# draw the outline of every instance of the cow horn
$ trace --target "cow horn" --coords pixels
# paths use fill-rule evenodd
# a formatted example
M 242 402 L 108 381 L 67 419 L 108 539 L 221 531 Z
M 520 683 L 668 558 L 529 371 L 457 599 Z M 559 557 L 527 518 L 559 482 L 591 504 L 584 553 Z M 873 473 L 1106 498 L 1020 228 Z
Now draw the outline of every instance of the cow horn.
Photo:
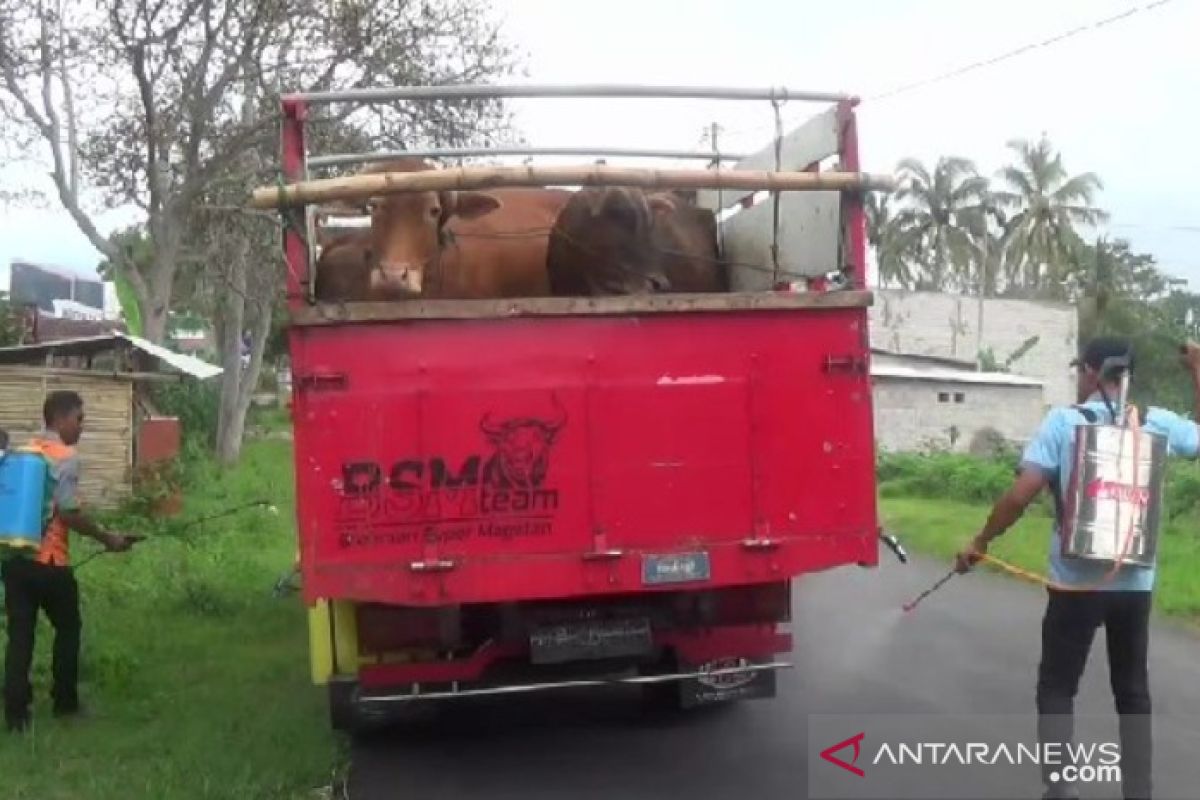
M 554 418 L 547 424 L 547 428 L 552 431 L 556 432 L 564 426 L 567 420 L 567 413 L 556 393 L 553 397 L 553 401 L 556 411 Z
M 502 426 L 496 424 L 493 420 L 491 412 L 487 412 L 480 423 L 480 428 L 482 432 L 489 436 L 495 436 L 501 434 L 503 430 Z

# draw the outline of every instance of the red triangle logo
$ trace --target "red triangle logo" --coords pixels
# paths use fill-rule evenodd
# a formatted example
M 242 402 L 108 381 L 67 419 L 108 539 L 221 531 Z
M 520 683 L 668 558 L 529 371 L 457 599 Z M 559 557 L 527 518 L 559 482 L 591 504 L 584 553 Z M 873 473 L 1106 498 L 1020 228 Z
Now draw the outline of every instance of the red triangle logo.
M 865 732 L 861 732 L 853 736 L 827 748 L 820 753 L 821 758 L 860 777 L 865 777 L 865 772 L 855 765 L 861 753 L 861 743 L 865 736 Z M 853 756 L 849 764 L 833 754 L 847 747 L 853 747 Z

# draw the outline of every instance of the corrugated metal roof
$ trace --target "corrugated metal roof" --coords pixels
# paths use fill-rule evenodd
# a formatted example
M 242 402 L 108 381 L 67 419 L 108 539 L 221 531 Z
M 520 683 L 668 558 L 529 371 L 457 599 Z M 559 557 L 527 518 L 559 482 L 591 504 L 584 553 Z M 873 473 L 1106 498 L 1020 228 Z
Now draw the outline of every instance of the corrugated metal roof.
M 921 366 L 904 366 L 892 364 L 880 364 L 872 363 L 871 371 L 872 377 L 970 384 L 982 384 L 1039 387 L 1044 385 L 1043 381 L 1030 377 L 1008 373 L 990 372 Z
M 0 363 L 31 363 L 39 357 L 49 353 L 58 353 L 66 355 L 96 353 L 112 349 L 117 342 L 124 341 L 164 363 L 185 374 L 203 380 L 222 375 L 223 369 L 195 357 L 176 353 L 138 337 L 119 332 L 114 332 L 106 335 L 83 337 L 14 347 L 0 348 Z
M 180 371 L 202 380 L 222 375 L 223 369 L 198 358 L 192 356 L 176 353 L 138 337 L 122 333 L 114 334 L 129 341 L 136 347 L 152 355 Z
M 971 371 L 975 371 L 975 362 L 971 360 L 923 354 L 900 352 L 881 347 L 872 347 L 871 352 L 874 359 L 893 360 L 927 365 L 931 365 Z

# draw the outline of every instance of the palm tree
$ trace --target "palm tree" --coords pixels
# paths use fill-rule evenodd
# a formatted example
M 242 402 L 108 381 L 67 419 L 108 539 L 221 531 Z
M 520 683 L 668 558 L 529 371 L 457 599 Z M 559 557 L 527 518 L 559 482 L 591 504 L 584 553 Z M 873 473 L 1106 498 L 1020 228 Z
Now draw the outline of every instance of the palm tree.
M 964 287 L 971 283 L 972 264 L 977 262 L 971 231 L 972 223 L 986 204 L 989 193 L 987 179 L 979 175 L 972 161 L 958 157 L 941 157 L 937 162 L 932 173 L 917 159 L 905 159 L 898 164 L 901 182 L 895 198 L 903 205 L 894 219 L 897 252 L 904 254 L 912 253 L 924 269 L 917 288 L 942 289 Z
M 864 202 L 864 210 L 866 215 L 868 243 L 875 251 L 880 283 L 883 286 L 895 285 L 901 288 L 912 288 L 913 278 L 908 259 L 899 251 L 897 231 L 892 214 L 891 196 L 879 193 L 868 193 Z
M 1064 167 L 1061 156 L 1044 136 L 1035 144 L 1022 140 L 1009 141 L 1008 146 L 1015 152 L 1016 162 L 1000 171 L 999 177 L 1008 190 L 995 192 L 995 200 L 1000 207 L 1014 212 L 1007 231 L 1006 276 L 1009 287 L 1019 286 L 1045 294 L 1062 295 L 1064 283 L 1074 270 L 1083 242 L 1076 227 L 1102 223 L 1108 216 L 1093 205 L 1095 195 L 1102 187 L 1100 179 L 1091 172 L 1071 176 Z

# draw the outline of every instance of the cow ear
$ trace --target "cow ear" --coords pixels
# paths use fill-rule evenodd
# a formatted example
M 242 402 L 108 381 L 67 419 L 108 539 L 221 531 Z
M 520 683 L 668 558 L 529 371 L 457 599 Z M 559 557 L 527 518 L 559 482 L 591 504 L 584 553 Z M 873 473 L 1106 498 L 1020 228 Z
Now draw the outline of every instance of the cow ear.
M 500 208 L 502 204 L 500 200 L 489 194 L 471 191 L 462 191 L 455 194 L 452 212 L 454 216 L 464 219 L 473 219 L 483 216 Z
M 591 217 L 598 217 L 604 210 L 605 205 L 608 199 L 608 191 L 605 189 L 587 188 L 580 191 L 586 199 L 587 207 Z
M 657 194 L 649 197 L 648 200 L 649 207 L 655 216 L 663 216 L 675 212 L 677 208 L 672 198 L 662 194 Z

